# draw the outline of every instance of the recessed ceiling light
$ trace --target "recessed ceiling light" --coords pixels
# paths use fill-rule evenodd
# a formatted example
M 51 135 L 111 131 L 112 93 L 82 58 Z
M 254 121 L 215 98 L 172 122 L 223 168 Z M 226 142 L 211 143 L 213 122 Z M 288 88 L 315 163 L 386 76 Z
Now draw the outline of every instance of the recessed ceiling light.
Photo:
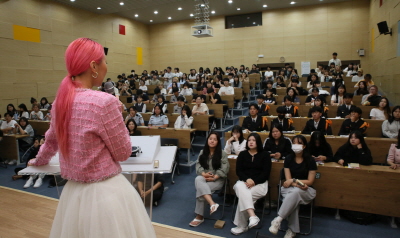
M 232 3 L 234 1 L 230 0 L 228 2 L 228 3 Z
M 195 15 L 191 14 L 190 13 L 190 17 L 193 17 Z
M 158 14 L 158 11 L 154 11 L 154 14 Z
M 204 7 L 205 7 L 205 4 L 202 4 L 199 6 Z
M 74 2 L 76 0 L 71 0 L 69 1 Z
M 122 6 L 124 5 L 124 2 L 122 2 L 118 3 Z
M 181 6 L 180 8 L 179 6 L 178 10 L 182 10 Z
M 101 7 L 97 7 L 98 10 L 101 10 Z
M 173 18 L 169 17 L 168 17 L 169 20 Z
M 215 11 L 211 11 L 212 14 L 215 14 Z
M 237 10 L 242 10 L 239 8 L 237 8 Z
M 153 22 L 153 20 L 150 20 L 150 22 Z
M 253 24 L 256 24 L 256 22 L 253 22 Z
M 133 16 L 137 17 L 140 15 L 136 14 Z
M 262 6 L 265 8 L 268 6 L 265 4 Z
M 289 4 L 294 4 L 297 3 L 293 1 Z

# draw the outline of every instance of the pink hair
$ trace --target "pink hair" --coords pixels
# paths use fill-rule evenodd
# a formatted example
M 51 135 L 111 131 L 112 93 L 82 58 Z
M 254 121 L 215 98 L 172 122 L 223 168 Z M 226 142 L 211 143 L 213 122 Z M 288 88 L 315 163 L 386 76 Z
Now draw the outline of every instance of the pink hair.
M 68 156 L 69 141 L 68 130 L 72 112 L 72 106 L 75 96 L 75 89 L 80 87 L 80 83 L 74 80 L 73 77 L 81 74 L 88 70 L 90 66 L 90 62 L 95 61 L 96 63 L 100 63 L 104 56 L 104 51 L 102 46 L 98 43 L 88 38 L 80 38 L 73 41 L 68 47 L 65 54 L 65 61 L 68 74 L 62 81 L 58 90 L 54 104 L 55 112 L 54 118 L 55 120 L 55 129 L 60 151 L 65 158 Z

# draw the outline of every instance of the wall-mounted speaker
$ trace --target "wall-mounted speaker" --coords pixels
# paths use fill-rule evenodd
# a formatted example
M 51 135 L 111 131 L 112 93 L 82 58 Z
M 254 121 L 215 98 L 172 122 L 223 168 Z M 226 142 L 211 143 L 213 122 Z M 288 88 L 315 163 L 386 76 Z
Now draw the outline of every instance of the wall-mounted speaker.
M 386 21 L 381 21 L 383 22 L 380 22 L 377 24 L 380 34 L 386 34 L 384 35 L 388 34 L 392 35 L 392 33 L 389 29 Z
M 108 48 L 106 47 L 104 47 L 104 52 L 106 56 L 108 53 Z

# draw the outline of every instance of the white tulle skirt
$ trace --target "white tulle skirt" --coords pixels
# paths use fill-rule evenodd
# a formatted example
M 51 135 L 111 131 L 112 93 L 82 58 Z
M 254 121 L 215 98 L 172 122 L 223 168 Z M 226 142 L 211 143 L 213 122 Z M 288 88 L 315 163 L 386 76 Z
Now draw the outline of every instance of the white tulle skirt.
M 156 237 L 154 229 L 140 197 L 134 188 L 122 174 L 97 183 L 83 184 L 71 181 L 68 181 L 63 190 L 57 209 L 50 235 L 51 238 L 150 238 Z

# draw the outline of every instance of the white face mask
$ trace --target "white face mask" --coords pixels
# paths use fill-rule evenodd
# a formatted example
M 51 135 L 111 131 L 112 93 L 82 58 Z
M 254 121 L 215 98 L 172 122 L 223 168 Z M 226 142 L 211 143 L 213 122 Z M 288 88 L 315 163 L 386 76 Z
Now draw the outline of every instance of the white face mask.
M 292 150 L 297 154 L 302 152 L 303 150 L 303 145 L 301 144 L 292 144 Z

